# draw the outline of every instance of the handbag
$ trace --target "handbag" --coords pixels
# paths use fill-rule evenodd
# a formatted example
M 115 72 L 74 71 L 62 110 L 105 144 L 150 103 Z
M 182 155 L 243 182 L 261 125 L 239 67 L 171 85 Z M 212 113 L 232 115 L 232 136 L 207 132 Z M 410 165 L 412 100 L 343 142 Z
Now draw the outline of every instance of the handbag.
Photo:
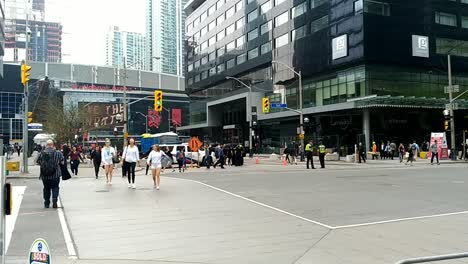
M 117 156 L 113 156 L 112 158 L 112 162 L 115 164 L 119 163 L 120 161 L 120 160 Z
M 65 181 L 69 179 L 71 179 L 71 177 L 72 177 L 67 168 L 66 165 L 60 165 L 61 172 L 62 176 L 62 180 Z

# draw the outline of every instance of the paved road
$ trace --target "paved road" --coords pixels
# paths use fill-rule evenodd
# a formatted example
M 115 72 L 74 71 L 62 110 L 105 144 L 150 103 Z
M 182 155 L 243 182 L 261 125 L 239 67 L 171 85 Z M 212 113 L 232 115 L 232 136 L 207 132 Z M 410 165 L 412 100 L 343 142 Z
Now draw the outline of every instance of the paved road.
M 160 191 L 153 190 L 151 180 L 140 172 L 137 177 L 137 190 L 127 189 L 125 179 L 117 178 L 113 187 L 105 186 L 103 179 L 97 180 L 85 175 L 62 184 L 62 200 L 68 224 L 79 259 L 76 263 L 96 264 L 119 263 L 331 263 L 393 263 L 403 258 L 465 251 L 467 246 L 468 206 L 464 204 L 468 197 L 465 164 L 446 164 L 435 166 L 419 163 L 413 167 L 392 163 L 375 166 L 368 165 L 358 166 L 338 165 L 322 170 L 305 170 L 301 167 L 264 164 L 255 165 L 250 162 L 248 166 L 223 170 L 190 169 L 185 173 L 165 173 Z M 21 255 L 34 238 L 23 238 L 31 223 L 22 219 L 28 214 L 19 216 L 12 241 L 15 255 Z M 59 263 L 68 263 L 66 246 L 58 246 Z M 58 236 L 63 234 L 60 229 L 39 231 L 39 236 L 53 232 Z M 31 212 L 43 211 L 31 197 Z M 59 237 L 49 239 L 65 244 Z M 27 190 L 37 188 L 29 184 Z

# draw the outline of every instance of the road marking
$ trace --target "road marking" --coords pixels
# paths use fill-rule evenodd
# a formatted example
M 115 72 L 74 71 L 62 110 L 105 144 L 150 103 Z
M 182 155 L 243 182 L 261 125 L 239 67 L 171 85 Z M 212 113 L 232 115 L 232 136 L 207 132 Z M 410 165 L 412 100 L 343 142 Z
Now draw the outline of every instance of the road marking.
M 247 201 L 278 212 L 297 218 L 305 221 L 311 223 L 324 227 L 328 229 L 334 229 L 334 227 L 303 217 L 286 211 L 280 209 L 275 207 L 271 206 L 265 204 L 245 197 L 213 186 L 205 183 L 193 180 L 188 179 L 176 178 L 171 178 L 174 179 L 188 181 L 200 184 L 213 189 L 224 193 L 233 196 Z
M 21 204 L 26 188 L 26 186 L 13 186 L 12 195 L 13 202 L 13 206 L 11 214 L 6 216 L 5 235 L 6 243 L 5 252 L 7 252 L 12 236 L 16 221 L 18 217 Z
M 77 257 L 73 242 L 70 233 L 65 217 L 61 203 L 60 197 L 58 200 L 58 214 L 65 240 L 67 247 L 69 258 L 70 259 L 76 259 Z
M 380 221 L 365 223 L 348 225 L 338 226 L 334 226 L 333 229 L 340 229 L 351 228 L 367 226 L 384 224 L 391 223 L 407 221 L 416 220 L 427 219 L 434 218 L 457 215 L 468 214 L 468 211 L 461 211 L 459 212 L 448 213 L 442 214 L 428 215 L 426 216 L 412 217 L 396 219 Z

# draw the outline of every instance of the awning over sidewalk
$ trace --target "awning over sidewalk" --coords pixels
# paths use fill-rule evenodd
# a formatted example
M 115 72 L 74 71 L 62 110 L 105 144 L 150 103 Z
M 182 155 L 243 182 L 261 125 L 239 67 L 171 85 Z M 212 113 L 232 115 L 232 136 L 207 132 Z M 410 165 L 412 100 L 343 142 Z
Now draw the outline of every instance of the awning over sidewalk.
M 355 101 L 355 107 L 360 109 L 365 108 L 409 108 L 432 109 L 444 109 L 449 102 L 449 100 L 444 98 L 432 98 L 420 97 L 388 96 L 377 96 Z M 455 109 L 468 109 L 468 100 L 463 99 L 459 99 L 454 102 L 456 105 Z

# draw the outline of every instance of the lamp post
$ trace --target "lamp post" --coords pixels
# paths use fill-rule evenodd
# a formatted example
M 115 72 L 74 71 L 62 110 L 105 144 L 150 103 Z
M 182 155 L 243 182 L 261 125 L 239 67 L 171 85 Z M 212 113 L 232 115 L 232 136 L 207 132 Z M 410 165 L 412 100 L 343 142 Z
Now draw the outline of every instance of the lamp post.
M 300 124 L 300 134 L 304 134 L 304 126 L 303 109 L 302 80 L 302 78 L 301 71 L 298 72 L 288 65 L 287 64 L 280 61 L 274 61 L 273 59 L 272 64 L 280 64 L 284 66 L 298 76 L 299 80 L 299 104 Z M 301 148 L 301 152 L 304 152 L 304 138 L 302 135 L 300 138 Z
M 252 110 L 252 88 L 239 79 L 235 77 L 227 76 L 226 79 L 234 80 L 236 81 L 247 88 L 248 88 L 249 91 L 248 96 L 248 109 Z M 249 157 L 251 157 L 253 156 L 252 135 L 252 114 L 250 114 L 249 117 Z
M 145 122 L 146 127 L 145 129 L 145 133 L 148 133 L 148 115 L 146 115 L 140 112 L 135 112 L 138 114 L 139 114 L 144 117 L 146 121 Z

